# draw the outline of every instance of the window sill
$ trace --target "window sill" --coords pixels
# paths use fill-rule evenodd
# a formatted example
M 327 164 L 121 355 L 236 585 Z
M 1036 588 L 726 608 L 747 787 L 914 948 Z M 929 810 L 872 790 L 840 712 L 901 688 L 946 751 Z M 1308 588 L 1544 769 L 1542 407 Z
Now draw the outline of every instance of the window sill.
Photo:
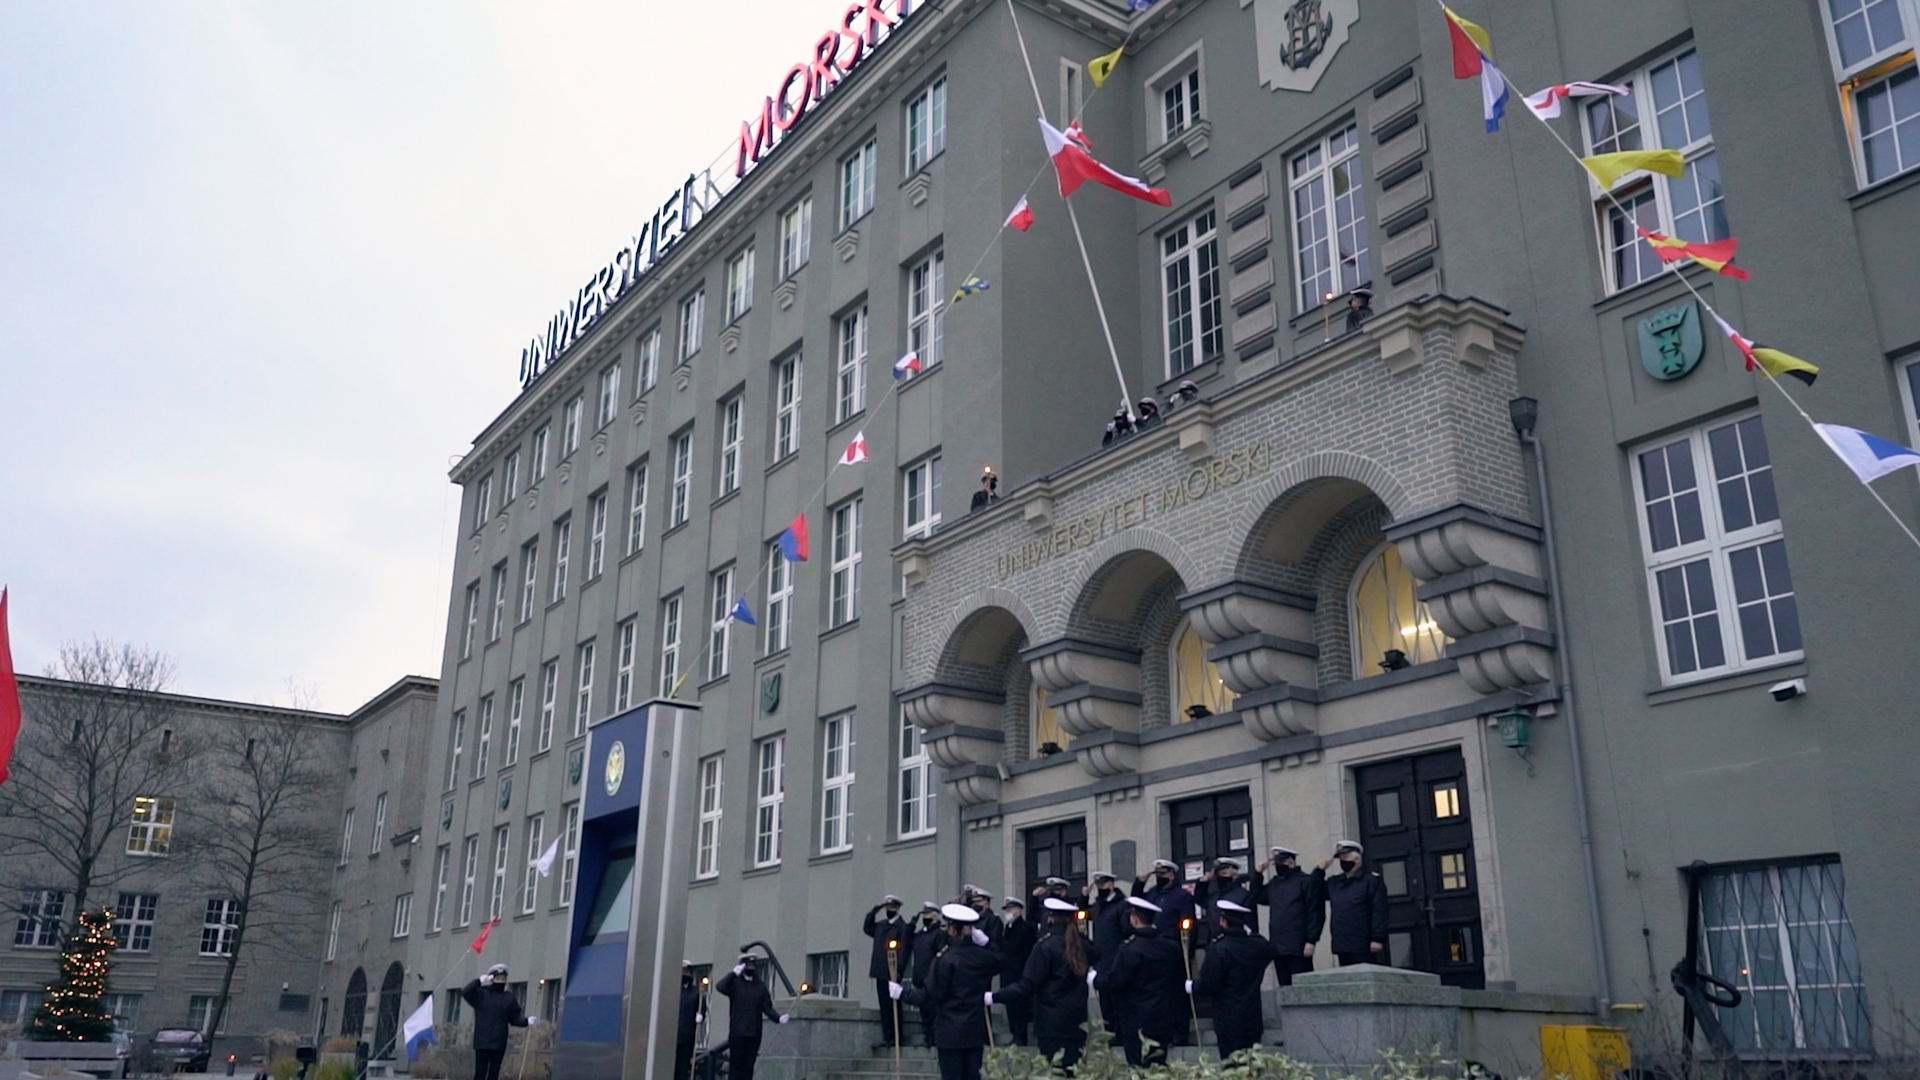
M 545 606 L 544 610 L 549 613 L 566 603 L 566 597 L 562 597 L 551 601 Z
M 811 856 L 808 861 L 808 866 L 816 866 L 849 861 L 853 858 L 854 852 L 852 848 Z
M 737 485 L 735 488 L 721 495 L 710 504 L 710 511 L 717 509 L 721 506 L 740 497 L 743 489 Z
M 703 694 L 710 689 L 725 683 L 729 681 L 731 677 L 731 671 L 696 686 L 696 691 Z
M 1662 290 L 1674 290 L 1677 294 L 1685 289 L 1671 279 L 1675 271 L 1664 269 L 1652 277 L 1628 287 L 1611 293 L 1592 305 L 1597 314 L 1608 314 L 1618 309 L 1641 304 Z M 1719 279 L 1719 275 L 1696 264 L 1691 264 L 1680 269 L 1679 273 L 1683 275 L 1698 289 L 1711 280 Z
M 643 544 L 641 547 L 621 557 L 618 566 L 623 567 L 644 554 L 645 549 Z
M 776 460 L 767 466 L 764 471 L 765 475 L 770 477 L 785 466 L 797 459 L 799 455 L 796 453 L 791 453 Z
M 1160 727 L 1145 730 L 1140 733 L 1140 740 L 1142 745 L 1158 742 L 1241 724 L 1239 712 L 1231 711 L 1213 714 L 1199 719 L 1186 719 Z
M 718 885 L 720 880 L 719 875 L 717 874 L 711 876 L 696 878 L 692 880 L 688 883 L 688 888 L 693 889 L 711 887 Z
M 819 638 L 822 642 L 846 633 L 859 626 L 859 618 L 855 617 L 846 622 L 820 633 Z
M 671 526 L 666 530 L 662 534 L 663 539 L 687 528 L 691 522 L 690 519 L 678 523 Z
M 1163 410 L 1165 406 L 1164 400 L 1184 381 L 1190 381 L 1198 385 L 1212 381 L 1223 373 L 1224 365 L 1224 354 L 1202 362 L 1182 372 L 1174 374 L 1157 386 L 1156 390 L 1162 399 Z
M 1417 664 L 1392 672 L 1352 679 L 1346 682 L 1322 686 L 1317 690 L 1318 700 L 1322 703 L 1403 684 L 1454 673 L 1459 668 L 1456 659 L 1448 658 L 1423 664 Z
M 938 830 L 933 830 L 898 839 L 883 845 L 883 851 L 890 852 L 934 845 L 938 839 Z
M 768 654 L 755 661 L 756 667 L 787 659 L 791 652 L 791 644 L 777 651 Z
M 776 862 L 765 866 L 756 867 L 743 871 L 740 875 L 742 879 L 755 878 L 777 874 L 782 869 L 782 865 Z
M 914 165 L 909 162 L 907 175 L 897 186 L 902 190 L 927 173 L 933 163 L 943 157 L 945 152 L 944 147 L 929 156 L 926 160 Z
M 846 417 L 836 422 L 826 430 L 826 436 L 830 439 L 842 430 L 851 426 L 856 422 L 864 418 L 866 413 L 865 406 L 851 413 Z
M 1010 774 L 1017 777 L 1028 773 L 1059 767 L 1077 760 L 1077 755 L 1064 749 L 1060 753 L 1049 755 L 1038 755 L 1027 760 L 1008 763 L 1006 767 Z
M 1657 706 L 1727 692 L 1755 687 L 1792 677 L 1800 677 L 1806 674 L 1804 653 L 1764 666 L 1745 668 L 1738 671 L 1698 679 L 1686 683 L 1649 689 L 1646 693 L 1647 704 Z
M 1849 203 L 1856 210 L 1894 195 L 1920 184 L 1920 166 L 1914 166 L 1903 172 L 1876 182 L 1863 188 L 1858 192 L 1848 198 Z

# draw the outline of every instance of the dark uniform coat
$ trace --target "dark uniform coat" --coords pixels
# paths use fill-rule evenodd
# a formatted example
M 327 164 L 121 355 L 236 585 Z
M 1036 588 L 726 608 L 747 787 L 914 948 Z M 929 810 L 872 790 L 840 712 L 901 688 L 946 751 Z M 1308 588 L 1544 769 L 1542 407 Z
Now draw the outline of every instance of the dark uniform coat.
M 943 925 L 938 922 L 929 925 L 921 920 L 915 920 L 910 928 L 912 962 L 911 979 L 913 985 L 924 986 L 936 957 L 946 946 L 948 935 Z
M 1154 929 L 1171 934 L 1177 947 L 1179 926 L 1182 920 L 1195 918 L 1196 912 L 1193 896 L 1187 892 L 1177 880 L 1165 886 L 1159 885 L 1156 879 L 1152 885 L 1136 880 L 1132 889 L 1132 895 L 1141 897 L 1153 903 L 1161 909 L 1155 918 Z
M 689 979 L 683 981 L 679 1005 L 677 1033 L 677 1042 L 683 1056 L 690 1054 L 696 1038 L 701 999 L 701 988 L 697 980 Z
M 521 1005 L 511 991 L 503 985 L 492 984 L 483 986 L 479 979 L 470 981 L 461 991 L 462 997 L 473 1011 L 472 1048 L 479 1050 L 505 1050 L 508 1044 L 509 1027 L 527 1027 L 529 1022 Z
M 1076 974 L 1067 961 L 1065 935 L 1055 931 L 1042 938 L 1029 957 L 1018 979 L 995 992 L 995 1001 L 1027 1001 L 1032 1002 L 1034 1033 L 1041 1040 L 1070 1042 L 1085 1039 L 1082 1027 L 1088 1020 L 1088 993 L 1084 973 Z M 1097 945 L 1082 938 L 1088 967 L 1097 967 L 1101 954 Z
M 756 975 L 750 979 L 730 972 L 715 983 L 714 990 L 730 999 L 729 1020 L 729 1036 L 733 1038 L 760 1038 L 762 1033 L 762 1017 L 778 1022 L 780 1015 L 773 1005 L 772 994 L 765 982 Z
M 1219 900 L 1226 899 L 1249 907 L 1253 905 L 1246 879 L 1237 877 L 1230 882 L 1224 882 L 1214 874 L 1210 874 L 1196 883 L 1192 896 L 1196 914 L 1192 941 L 1197 946 L 1203 946 L 1220 932 L 1215 921 L 1216 911 L 1214 906 Z
M 974 945 L 969 934 L 951 939 L 948 946 L 934 961 L 923 988 L 908 988 L 901 998 L 902 1002 L 933 1009 L 934 1043 L 939 1050 L 972 1050 L 988 1046 L 988 1032 L 984 996 L 1002 969 L 1002 958 L 996 949 Z
M 1164 1046 L 1183 1045 L 1192 1014 L 1184 986 L 1186 969 L 1178 939 L 1152 928 L 1134 931 L 1134 936 L 1124 943 L 1107 968 L 1100 970 L 1093 988 L 1104 992 L 1111 991 L 1121 1008 L 1117 1022 L 1123 1043 L 1135 1044 L 1142 1033 Z
M 1093 941 L 1103 957 L 1115 957 L 1121 945 L 1128 935 L 1128 912 L 1130 908 L 1124 892 L 1117 888 L 1109 892 L 1110 899 L 1102 900 L 1097 889 L 1088 900 Z
M 887 942 L 891 940 L 899 943 L 895 959 L 899 966 L 898 981 L 906 981 L 911 955 L 909 939 L 910 928 L 906 920 L 896 914 L 889 917 L 883 916 L 884 904 L 876 906 L 865 915 L 862 931 L 872 939 L 868 977 L 877 980 L 888 980 L 896 977 L 889 969 Z
M 1311 876 L 1328 901 L 1332 932 L 1332 949 L 1337 954 L 1369 954 L 1371 942 L 1387 943 L 1388 901 L 1383 881 L 1377 873 L 1364 869 L 1355 874 L 1343 874 L 1329 878 L 1322 868 L 1316 868 Z
M 1257 934 L 1242 930 L 1219 932 L 1208 948 L 1205 961 L 1195 982 L 1195 996 L 1213 999 L 1213 1023 L 1221 1045 L 1238 1048 L 1257 1043 L 1263 1034 L 1264 1024 L 1261 999 L 1261 986 L 1266 970 L 1278 955 L 1272 943 Z
M 1268 938 L 1283 957 L 1301 957 L 1306 944 L 1319 941 L 1325 925 L 1325 900 L 1319 888 L 1324 880 L 1298 868 L 1277 867 L 1271 877 L 1263 881 L 1258 873 L 1251 875 L 1255 902 L 1269 906 Z
M 1022 915 L 1006 923 L 997 944 L 1003 958 L 1004 970 L 1009 979 L 1018 977 L 1024 970 L 1030 955 L 1037 944 L 1038 932 L 1033 922 Z

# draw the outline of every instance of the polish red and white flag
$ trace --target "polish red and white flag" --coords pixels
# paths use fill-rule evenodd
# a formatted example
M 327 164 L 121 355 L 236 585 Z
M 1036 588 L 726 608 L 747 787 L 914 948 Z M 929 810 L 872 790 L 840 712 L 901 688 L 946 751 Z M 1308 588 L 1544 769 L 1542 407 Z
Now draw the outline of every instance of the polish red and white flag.
M 1023 195 L 1019 200 L 1006 220 L 1004 224 L 1022 232 L 1027 231 L 1033 223 L 1034 217 L 1027 197 Z
M 857 433 L 848 445 L 838 461 L 838 465 L 852 465 L 868 461 L 868 450 L 863 431 Z
M 1053 127 L 1041 118 L 1039 123 L 1048 152 L 1056 171 L 1062 197 L 1068 197 L 1085 181 L 1093 181 L 1136 198 L 1165 207 L 1172 205 L 1169 191 L 1153 187 L 1140 179 L 1122 174 L 1093 158 L 1088 150 L 1084 135 L 1076 131 L 1071 135 Z

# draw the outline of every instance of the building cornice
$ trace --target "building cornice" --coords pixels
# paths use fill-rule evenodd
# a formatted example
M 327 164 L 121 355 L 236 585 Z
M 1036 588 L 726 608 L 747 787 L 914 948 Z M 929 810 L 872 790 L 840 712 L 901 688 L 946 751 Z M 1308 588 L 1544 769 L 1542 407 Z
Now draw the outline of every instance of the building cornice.
M 205 712 L 281 717 L 335 725 L 347 725 L 351 718 L 341 714 L 207 698 L 164 692 L 144 692 L 30 675 L 18 675 L 19 688 L 51 695 L 79 693 L 104 693 L 118 697 L 146 696 L 177 708 Z

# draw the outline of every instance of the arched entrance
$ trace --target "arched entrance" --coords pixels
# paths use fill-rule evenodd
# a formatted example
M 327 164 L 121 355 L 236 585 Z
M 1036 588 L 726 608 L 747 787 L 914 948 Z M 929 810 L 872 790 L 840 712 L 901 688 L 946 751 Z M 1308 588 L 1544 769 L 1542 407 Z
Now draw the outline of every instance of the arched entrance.
M 363 1034 L 367 995 L 367 978 L 363 968 L 356 968 L 350 978 L 342 1004 L 340 1034 L 358 1036 Z
M 378 1003 L 375 1035 L 371 1049 L 374 1055 L 380 1057 L 393 1057 L 393 1042 L 399 1024 L 404 986 L 404 966 L 397 961 L 390 964 L 382 981 Z

